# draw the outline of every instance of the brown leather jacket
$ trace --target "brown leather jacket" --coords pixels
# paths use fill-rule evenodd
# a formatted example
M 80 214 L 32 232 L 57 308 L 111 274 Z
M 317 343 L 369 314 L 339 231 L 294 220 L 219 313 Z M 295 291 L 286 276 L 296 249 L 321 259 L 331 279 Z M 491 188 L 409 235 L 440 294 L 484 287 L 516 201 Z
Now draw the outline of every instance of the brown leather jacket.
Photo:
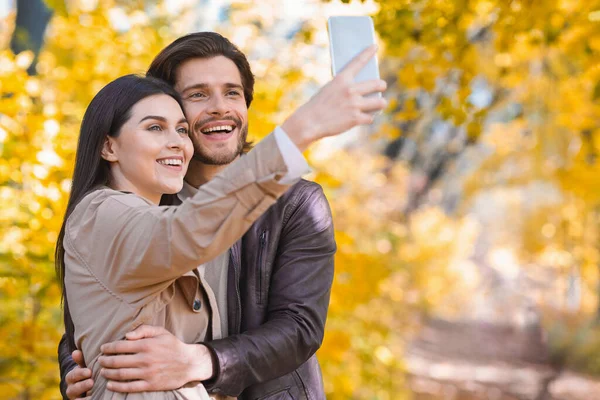
M 204 383 L 209 392 L 238 396 L 240 400 L 277 399 L 325 399 L 320 369 L 315 353 L 322 343 L 333 275 L 333 259 L 336 248 L 330 208 L 320 186 L 312 182 L 301 180 L 290 189 L 255 222 L 247 233 L 231 248 L 228 277 L 228 313 L 229 337 L 205 343 L 215 354 L 217 376 Z M 61 391 L 66 400 L 64 376 L 75 366 L 62 339 L 58 349 L 61 374 Z

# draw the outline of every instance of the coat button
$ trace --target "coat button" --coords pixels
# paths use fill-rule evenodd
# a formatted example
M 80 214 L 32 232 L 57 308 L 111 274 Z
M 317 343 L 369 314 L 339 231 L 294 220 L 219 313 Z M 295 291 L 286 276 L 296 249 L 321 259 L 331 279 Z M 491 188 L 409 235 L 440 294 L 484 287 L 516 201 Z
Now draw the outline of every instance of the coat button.
M 195 299 L 193 303 L 193 310 L 195 311 L 199 311 L 201 308 L 201 301 L 199 299 Z

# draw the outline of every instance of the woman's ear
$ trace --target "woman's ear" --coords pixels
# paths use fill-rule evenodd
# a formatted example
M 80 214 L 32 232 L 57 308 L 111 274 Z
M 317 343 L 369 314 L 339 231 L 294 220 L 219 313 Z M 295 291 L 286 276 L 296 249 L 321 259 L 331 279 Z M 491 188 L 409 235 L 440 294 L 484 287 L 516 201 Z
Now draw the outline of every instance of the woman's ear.
M 114 145 L 114 140 L 111 136 L 106 136 L 101 152 L 101 157 L 107 161 L 110 162 L 114 162 L 118 161 L 117 153 L 115 152 Z

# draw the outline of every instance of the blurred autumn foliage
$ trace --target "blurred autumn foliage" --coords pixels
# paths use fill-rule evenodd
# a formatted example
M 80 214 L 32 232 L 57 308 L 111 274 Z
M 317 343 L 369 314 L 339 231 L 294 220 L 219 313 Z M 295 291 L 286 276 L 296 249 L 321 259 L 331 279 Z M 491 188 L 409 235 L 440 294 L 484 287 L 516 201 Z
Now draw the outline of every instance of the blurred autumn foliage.
M 290 11 L 293 3 L 266 0 L 259 2 L 231 1 L 212 28 L 231 38 L 248 54 L 258 81 L 250 121 L 252 137 L 259 139 L 328 78 L 327 52 L 326 17 L 334 13 L 372 13 L 381 44 L 380 69 L 389 86 L 390 107 L 374 127 L 347 135 L 346 139 L 319 145 L 308 154 L 314 167 L 313 178 L 324 186 L 334 213 L 337 240 L 336 273 L 324 346 L 319 352 L 329 399 L 402 399 L 414 395 L 410 349 L 422 326 L 432 317 L 453 321 L 474 321 L 544 330 L 551 369 L 600 374 L 600 341 L 597 329 L 600 201 L 599 131 L 600 111 L 600 1 L 553 0 L 399 0 L 352 2 L 305 2 Z M 53 11 L 32 76 L 27 71 L 35 58 L 31 50 L 13 54 L 8 45 L 14 29 L 15 12 L 5 16 L 0 29 L 0 336 L 0 392 L 3 398 L 58 398 L 57 344 L 62 332 L 59 290 L 54 278 L 53 256 L 55 240 L 65 207 L 80 120 L 90 99 L 104 84 L 122 74 L 143 72 L 155 54 L 177 36 L 207 21 L 197 1 L 185 1 L 175 8 L 166 1 L 46 1 Z M 298 11 L 291 30 L 284 24 Z

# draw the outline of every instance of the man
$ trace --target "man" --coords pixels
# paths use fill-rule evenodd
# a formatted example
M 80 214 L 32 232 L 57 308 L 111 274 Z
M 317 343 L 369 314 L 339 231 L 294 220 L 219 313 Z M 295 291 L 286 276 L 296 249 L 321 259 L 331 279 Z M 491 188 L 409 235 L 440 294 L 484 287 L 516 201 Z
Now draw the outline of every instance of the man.
M 301 399 L 325 399 L 320 369 L 315 354 L 322 342 L 332 280 L 335 246 L 330 209 L 319 185 L 301 179 L 276 202 L 227 253 L 199 268 L 213 290 L 221 317 L 220 335 L 202 344 L 184 344 L 162 328 L 143 326 L 128 334 L 125 340 L 104 345 L 100 361 L 111 390 L 129 392 L 175 389 L 190 381 L 202 381 L 209 392 L 246 399 L 288 398 Z M 188 171 L 184 188 L 170 204 L 178 204 L 251 147 L 246 140 L 248 130 L 247 111 L 252 101 L 254 80 L 246 57 L 229 41 L 216 33 L 204 32 L 181 37 L 163 50 L 149 68 L 148 74 L 169 81 L 183 97 L 185 115 L 190 122 L 195 154 Z M 61 372 L 61 389 L 64 398 L 75 398 L 92 388 L 89 369 L 77 367 L 64 345 L 64 336 L 58 349 Z M 356 96 L 364 111 L 383 109 L 385 102 Z M 366 85 L 357 84 L 354 92 L 344 93 L 352 96 L 368 93 Z M 385 86 L 381 83 L 370 87 L 369 91 L 381 91 Z M 82 365 L 81 352 L 74 352 L 75 360 Z M 295 128 L 285 122 L 282 127 L 284 131 Z M 310 120 L 296 123 L 310 124 Z

